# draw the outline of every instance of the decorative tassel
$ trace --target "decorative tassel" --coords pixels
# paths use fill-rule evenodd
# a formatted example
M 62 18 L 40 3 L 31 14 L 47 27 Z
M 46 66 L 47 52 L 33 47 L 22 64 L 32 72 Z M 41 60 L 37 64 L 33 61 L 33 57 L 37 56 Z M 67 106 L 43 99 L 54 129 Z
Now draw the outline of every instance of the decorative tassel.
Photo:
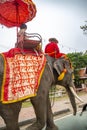
M 64 69 L 62 73 L 58 76 L 58 80 L 61 81 L 59 80 L 63 80 L 64 77 L 66 72 L 68 71 L 65 69 Z

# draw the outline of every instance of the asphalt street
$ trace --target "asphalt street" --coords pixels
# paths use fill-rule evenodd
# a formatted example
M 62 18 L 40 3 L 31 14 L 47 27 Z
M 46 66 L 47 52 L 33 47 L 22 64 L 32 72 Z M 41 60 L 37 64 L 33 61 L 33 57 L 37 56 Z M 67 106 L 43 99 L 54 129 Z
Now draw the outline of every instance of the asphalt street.
M 55 124 L 58 126 L 59 130 L 87 130 L 87 111 L 83 113 L 81 117 L 79 112 L 76 116 L 71 115 L 73 114 L 69 115 L 68 115 L 62 118 L 58 119 L 55 120 Z

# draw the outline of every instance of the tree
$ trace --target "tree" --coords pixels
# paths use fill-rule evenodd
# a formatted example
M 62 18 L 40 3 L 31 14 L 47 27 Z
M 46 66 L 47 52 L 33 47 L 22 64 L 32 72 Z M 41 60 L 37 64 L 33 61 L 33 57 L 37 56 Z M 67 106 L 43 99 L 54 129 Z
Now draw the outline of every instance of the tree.
M 74 69 L 75 85 L 76 84 L 80 83 L 79 82 L 79 73 L 78 72 L 80 68 L 84 68 L 87 67 L 87 49 L 85 53 L 79 52 L 75 53 L 77 52 L 73 53 L 69 53 L 67 54 L 70 59 L 72 63 L 72 65 Z M 78 86 L 78 85 L 77 84 L 77 86 Z
M 83 68 L 87 66 L 87 52 L 86 54 L 87 50 L 85 53 L 79 52 L 75 53 L 77 52 L 73 53 L 69 53 L 67 54 L 70 59 L 71 59 L 72 64 L 74 68 L 74 69 L 78 69 Z
M 84 35 L 85 34 L 87 34 L 87 24 L 84 25 L 79 27 L 83 30 Z M 85 22 L 87 22 L 86 20 Z

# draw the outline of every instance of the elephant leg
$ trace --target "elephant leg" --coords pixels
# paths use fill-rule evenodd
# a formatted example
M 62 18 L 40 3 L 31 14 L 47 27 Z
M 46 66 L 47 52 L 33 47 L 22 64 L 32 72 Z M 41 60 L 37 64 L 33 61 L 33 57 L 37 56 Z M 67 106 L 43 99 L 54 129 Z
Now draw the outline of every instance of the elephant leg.
M 19 113 L 21 106 L 22 105 L 12 104 L 7 105 L 9 104 L 7 104 L 3 105 L 5 104 L 1 104 L 0 107 L 0 114 L 2 118 L 3 118 L 6 125 L 6 130 L 21 130 L 19 129 L 18 120 Z
M 47 107 L 46 100 L 46 95 L 41 95 L 39 96 L 38 96 L 31 98 L 31 102 L 34 108 L 35 113 L 36 117 L 36 122 L 31 125 L 32 126 L 27 127 L 27 129 L 25 130 L 43 130 L 41 129 L 45 126 L 46 120 L 46 107 L 47 109 L 46 105 Z
M 46 124 L 47 122 L 46 126 L 46 130 L 58 130 L 58 128 L 55 124 L 53 119 L 53 115 L 51 107 L 51 103 L 49 98 L 48 96 L 47 109 L 47 119 Z

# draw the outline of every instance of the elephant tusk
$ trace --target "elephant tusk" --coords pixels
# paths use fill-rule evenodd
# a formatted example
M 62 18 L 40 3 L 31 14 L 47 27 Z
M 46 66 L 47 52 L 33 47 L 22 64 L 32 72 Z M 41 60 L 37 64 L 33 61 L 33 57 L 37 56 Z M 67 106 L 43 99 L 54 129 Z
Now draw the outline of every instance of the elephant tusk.
M 79 101 L 83 103 L 84 102 L 76 93 L 72 87 L 70 87 L 70 89 L 73 94 Z

